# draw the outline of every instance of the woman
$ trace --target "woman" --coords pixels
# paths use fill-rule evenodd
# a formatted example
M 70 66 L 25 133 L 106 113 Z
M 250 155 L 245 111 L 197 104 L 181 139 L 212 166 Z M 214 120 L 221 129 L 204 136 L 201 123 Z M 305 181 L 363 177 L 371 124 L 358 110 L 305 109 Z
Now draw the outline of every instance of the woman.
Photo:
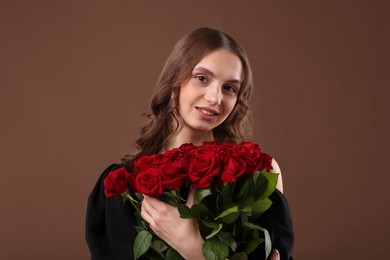
M 111 165 L 101 176 L 89 198 L 87 214 L 86 237 L 93 259 L 129 259 L 133 258 L 132 245 L 136 234 L 132 226 L 135 222 L 131 207 L 117 198 L 105 198 L 104 194 L 103 181 L 107 174 L 124 165 L 128 171 L 132 170 L 129 164 L 140 156 L 162 153 L 186 143 L 201 145 L 206 141 L 237 143 L 245 140 L 249 127 L 248 118 L 249 114 L 248 101 L 252 91 L 252 76 L 247 56 L 239 44 L 227 34 L 210 28 L 200 28 L 191 32 L 178 41 L 170 55 L 161 73 L 151 103 L 152 112 L 149 123 L 143 128 L 137 142 L 138 154 L 125 156 L 122 160 L 123 165 Z M 181 219 L 176 208 L 146 195 L 142 203 L 141 217 L 149 223 L 151 229 L 186 259 L 203 259 L 201 247 L 203 242 L 195 220 L 189 219 Z M 279 252 L 281 259 L 289 259 L 293 244 L 293 231 L 287 203 L 282 193 L 283 189 L 281 175 L 279 175 L 277 189 L 271 197 L 273 204 L 269 210 L 261 216 L 261 223 L 270 233 L 273 247 L 278 250 L 274 250 L 271 259 L 279 259 Z M 188 194 L 187 205 L 193 205 L 195 190 L 191 189 Z M 277 162 L 273 160 L 273 171 L 280 172 Z M 252 257 L 261 257 L 261 253 L 253 252 Z

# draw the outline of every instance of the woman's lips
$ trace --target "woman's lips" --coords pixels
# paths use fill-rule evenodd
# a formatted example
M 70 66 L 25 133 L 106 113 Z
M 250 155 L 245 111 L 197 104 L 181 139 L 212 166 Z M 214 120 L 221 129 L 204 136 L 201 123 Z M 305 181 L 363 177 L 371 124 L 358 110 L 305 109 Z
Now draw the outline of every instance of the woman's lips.
M 215 110 L 207 107 L 195 107 L 197 110 L 200 117 L 206 120 L 211 120 L 215 117 L 219 115 L 218 111 Z

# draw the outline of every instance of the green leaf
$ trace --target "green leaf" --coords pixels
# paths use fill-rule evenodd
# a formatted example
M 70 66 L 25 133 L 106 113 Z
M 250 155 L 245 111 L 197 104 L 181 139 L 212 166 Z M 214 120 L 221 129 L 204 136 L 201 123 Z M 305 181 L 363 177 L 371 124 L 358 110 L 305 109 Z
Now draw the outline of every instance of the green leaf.
M 260 174 L 256 181 L 255 185 L 255 189 L 254 196 L 255 200 L 262 199 L 269 197 L 274 191 L 275 190 L 278 177 L 278 174 L 274 173 L 271 173 L 264 170 Z
M 134 227 L 137 233 L 141 232 L 141 231 L 145 230 L 145 229 L 139 226 L 135 225 L 134 226 Z
M 266 198 L 264 199 L 260 199 L 255 202 L 252 209 L 252 214 L 251 219 L 253 220 L 260 216 L 263 213 L 267 210 L 268 210 L 271 205 L 272 205 L 272 201 L 270 199 Z
M 237 244 L 233 237 L 232 237 L 231 233 L 224 232 L 220 232 L 217 234 L 217 238 L 223 242 L 223 243 L 231 248 L 233 252 L 235 252 L 237 248 Z
M 257 180 L 257 179 L 261 173 L 258 169 L 257 171 L 254 171 L 256 172 L 252 175 L 252 179 L 255 184 Z
M 269 180 L 268 179 L 264 172 L 260 172 L 259 175 L 254 184 L 254 197 L 256 201 L 259 199 L 263 198 L 262 197 L 265 193 L 268 187 Z
M 250 213 L 252 212 L 252 209 L 255 202 L 253 198 L 254 197 L 249 196 L 248 197 L 247 196 L 241 204 L 240 202 L 240 210 L 241 212 Z
M 229 251 L 228 247 L 223 243 L 219 240 L 214 237 L 210 239 L 205 241 L 202 247 L 202 251 L 204 256 L 206 260 L 224 260 L 227 258 Z
M 159 239 L 152 241 L 151 246 L 152 249 L 161 254 L 168 248 L 168 246 L 163 240 Z
M 140 202 L 142 202 L 143 198 L 143 197 L 142 193 L 138 192 L 135 193 L 135 194 L 137 198 L 136 200 Z
M 203 225 L 207 227 L 212 228 L 214 229 L 219 227 L 219 223 L 209 220 L 205 219 L 201 218 L 203 219 L 200 219 L 200 221 Z
M 178 210 L 180 214 L 180 217 L 183 218 L 192 218 L 192 217 L 189 207 L 183 204 L 179 204 L 178 206 Z
M 233 260 L 247 260 L 248 258 L 247 254 L 245 252 L 241 252 L 236 254 L 235 254 L 231 257 L 228 259 Z
M 190 212 L 190 214 L 194 217 L 200 217 L 198 218 L 209 216 L 210 214 L 209 210 L 208 209 L 205 205 L 201 204 L 195 204 L 191 207 Z
M 236 182 L 231 182 L 223 185 L 219 196 L 219 204 L 224 205 L 230 204 L 232 200 L 233 196 L 234 189 L 235 183 Z
M 264 239 L 257 237 L 251 241 L 250 242 L 245 248 L 245 252 L 248 254 L 254 250 L 258 245 L 264 241 L 265 241 L 265 248 L 266 258 L 268 257 L 271 251 L 272 247 L 270 236 L 268 230 L 258 225 L 251 223 L 246 222 L 242 224 L 244 227 L 255 230 L 259 230 L 263 232 L 264 234 Z
M 219 215 L 215 218 L 215 220 L 221 218 L 222 218 L 228 215 L 233 213 L 237 213 L 239 210 L 238 206 L 236 205 L 234 206 L 233 206 L 225 210 Z
M 145 253 L 150 247 L 152 240 L 152 234 L 149 232 L 144 230 L 138 233 L 134 241 L 133 251 L 134 253 L 134 258 L 137 259 Z
M 200 203 L 204 198 L 213 194 L 210 189 L 199 189 L 196 191 L 195 198 L 197 203 Z
M 231 224 L 237 220 L 240 215 L 240 213 L 238 212 L 234 212 L 236 213 L 232 213 L 224 217 L 223 218 L 223 222 L 227 224 Z
M 236 195 L 235 198 L 236 199 L 238 200 L 246 196 L 250 187 L 252 183 L 252 176 L 250 175 L 243 175 L 242 178 L 246 177 L 244 182 L 241 186 L 241 188 Z
M 247 222 L 243 222 L 243 226 L 249 229 L 258 230 L 263 230 L 261 229 L 263 228 L 258 225 L 251 223 Z
M 267 259 L 269 255 L 270 255 L 272 247 L 271 240 L 268 230 L 264 228 L 260 227 L 261 231 L 265 232 L 264 233 L 265 249 L 265 253 Z
M 178 202 L 182 199 L 180 193 L 181 192 L 177 189 L 178 190 L 171 190 L 170 193 L 175 197 Z
M 165 259 L 174 260 L 180 260 L 184 259 L 177 251 L 172 248 L 169 248 L 169 250 L 167 252 Z
M 163 255 L 162 255 L 153 250 L 148 250 L 140 259 L 156 260 L 160 260 L 165 256 Z
M 240 215 L 239 211 L 239 207 L 236 205 L 235 205 L 225 210 L 221 213 L 215 218 L 214 219 L 216 220 L 222 218 L 222 219 L 225 223 L 230 224 L 234 222 Z
M 166 192 L 162 193 L 160 197 L 159 198 L 160 200 L 165 202 L 166 203 L 176 207 L 179 203 L 180 201 L 176 194 L 175 195 L 175 191 L 170 191 L 172 192 Z
M 207 237 L 206 235 L 206 240 L 212 238 L 214 236 L 222 229 L 223 225 L 221 224 L 219 224 L 217 228 L 215 228 Z
M 252 240 L 245 246 L 244 251 L 248 254 L 249 254 L 255 250 L 257 246 L 263 242 L 265 240 L 261 239 L 263 238 L 257 237 Z

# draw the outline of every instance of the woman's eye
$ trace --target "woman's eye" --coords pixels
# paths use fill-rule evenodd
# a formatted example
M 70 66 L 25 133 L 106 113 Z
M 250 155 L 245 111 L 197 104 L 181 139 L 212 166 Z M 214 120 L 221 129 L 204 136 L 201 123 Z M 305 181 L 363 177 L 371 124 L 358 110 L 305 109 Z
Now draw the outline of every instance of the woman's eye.
M 198 75 L 194 77 L 196 78 L 200 81 L 205 82 L 207 82 L 207 78 L 206 77 L 201 75 Z
M 235 93 L 236 92 L 236 88 L 235 87 L 230 85 L 225 85 L 227 86 L 223 86 L 225 87 L 223 88 L 229 92 Z

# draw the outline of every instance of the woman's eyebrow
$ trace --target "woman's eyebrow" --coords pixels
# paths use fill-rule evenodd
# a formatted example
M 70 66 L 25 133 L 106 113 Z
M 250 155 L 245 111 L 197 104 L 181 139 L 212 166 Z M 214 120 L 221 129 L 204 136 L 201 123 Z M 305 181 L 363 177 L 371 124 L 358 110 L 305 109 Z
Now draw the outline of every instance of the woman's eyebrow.
M 215 74 L 213 72 L 206 68 L 202 67 L 196 67 L 192 70 L 196 71 L 196 70 L 205 72 L 206 73 L 212 75 L 210 76 L 215 76 Z
M 195 71 L 202 71 L 212 76 L 215 76 L 215 74 L 211 71 L 208 69 L 204 67 L 196 67 L 192 70 Z M 228 82 L 239 84 L 243 83 L 242 82 L 242 80 L 236 79 L 230 79 L 232 80 L 228 80 Z

